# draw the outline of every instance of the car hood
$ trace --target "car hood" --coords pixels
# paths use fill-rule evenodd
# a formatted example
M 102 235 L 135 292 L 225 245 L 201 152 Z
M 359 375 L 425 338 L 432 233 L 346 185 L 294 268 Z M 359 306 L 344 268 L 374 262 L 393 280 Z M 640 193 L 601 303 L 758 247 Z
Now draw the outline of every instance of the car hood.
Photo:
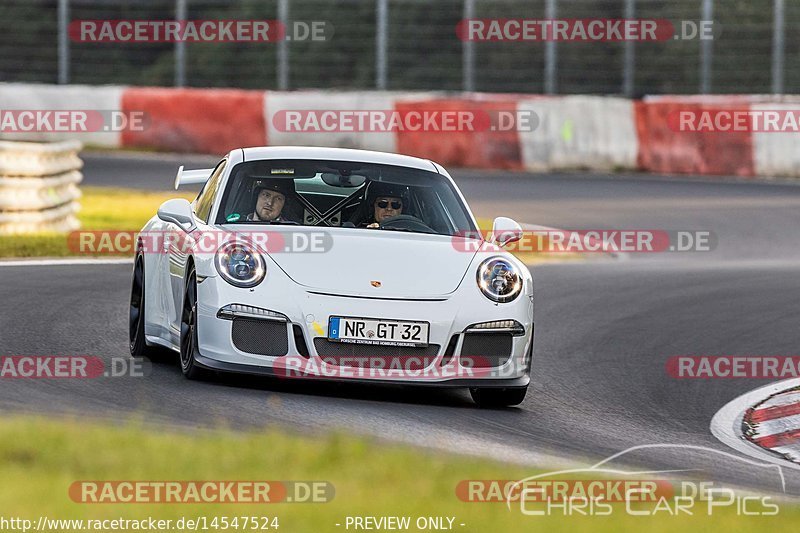
M 477 246 L 465 247 L 464 242 L 477 243 L 456 237 L 380 230 L 334 228 L 330 230 L 322 230 L 325 234 L 326 252 L 273 252 L 269 255 L 285 273 L 298 284 L 316 292 L 339 295 L 381 298 L 428 298 L 445 297 L 457 289 L 477 252 Z

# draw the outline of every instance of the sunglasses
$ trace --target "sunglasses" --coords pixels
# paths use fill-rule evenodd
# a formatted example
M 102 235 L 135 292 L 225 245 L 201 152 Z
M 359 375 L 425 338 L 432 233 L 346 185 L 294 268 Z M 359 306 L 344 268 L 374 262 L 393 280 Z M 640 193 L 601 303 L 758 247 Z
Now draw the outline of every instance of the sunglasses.
M 388 200 L 382 200 L 376 203 L 379 209 L 385 209 L 391 204 L 392 209 L 397 210 L 401 209 L 402 207 L 402 202 L 398 201 L 393 201 L 389 202 Z

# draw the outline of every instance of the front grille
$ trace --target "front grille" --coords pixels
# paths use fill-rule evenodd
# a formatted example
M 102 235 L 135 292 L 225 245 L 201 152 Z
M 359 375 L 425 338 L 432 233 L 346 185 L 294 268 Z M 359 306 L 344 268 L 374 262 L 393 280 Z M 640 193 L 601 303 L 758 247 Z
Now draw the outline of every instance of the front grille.
M 318 355 L 324 359 L 326 363 L 340 366 L 360 368 L 400 368 L 406 370 L 421 370 L 427 367 L 435 360 L 440 348 L 439 344 L 432 344 L 422 348 L 333 342 L 323 337 L 316 337 L 313 342 Z
M 242 352 L 268 356 L 285 356 L 288 351 L 288 335 L 286 323 L 273 321 L 253 319 L 237 317 L 232 320 L 232 338 L 234 346 Z
M 464 336 L 460 358 L 462 366 L 472 368 L 482 368 L 499 367 L 504 365 L 508 361 L 512 354 L 512 346 L 513 342 L 511 333 L 469 333 Z

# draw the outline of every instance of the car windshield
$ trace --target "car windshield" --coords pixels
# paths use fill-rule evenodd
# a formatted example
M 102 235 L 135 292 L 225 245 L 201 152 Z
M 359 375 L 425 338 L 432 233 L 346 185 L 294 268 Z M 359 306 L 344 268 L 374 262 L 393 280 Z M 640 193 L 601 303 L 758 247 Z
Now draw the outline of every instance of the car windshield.
M 294 160 L 263 160 L 240 163 L 234 167 L 222 197 L 221 206 L 216 219 L 216 224 L 280 224 L 310 226 L 329 226 L 359 229 L 380 229 L 446 235 L 456 235 L 476 231 L 468 211 L 448 179 L 438 173 L 405 167 L 344 161 Z

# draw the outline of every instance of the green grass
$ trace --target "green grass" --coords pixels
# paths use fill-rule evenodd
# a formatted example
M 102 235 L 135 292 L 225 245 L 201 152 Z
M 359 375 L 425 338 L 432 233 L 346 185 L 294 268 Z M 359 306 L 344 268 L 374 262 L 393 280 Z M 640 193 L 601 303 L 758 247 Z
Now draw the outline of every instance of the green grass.
M 36 519 L 41 515 L 56 518 L 140 518 L 177 519 L 181 517 L 262 515 L 279 517 L 281 531 L 345 531 L 345 516 L 456 516 L 456 531 L 693 531 L 698 530 L 743 531 L 795 531 L 800 515 L 797 508 L 784 505 L 775 517 L 737 517 L 734 507 L 708 515 L 639 517 L 625 515 L 624 504 L 615 504 L 612 516 L 535 517 L 522 515 L 517 507 L 509 511 L 503 503 L 466 503 L 455 496 L 456 483 L 464 479 L 518 479 L 538 473 L 534 469 L 433 452 L 343 435 L 298 436 L 272 429 L 248 432 L 159 430 L 136 422 L 108 425 L 68 419 L 54 420 L 20 417 L 0 420 L 0 516 Z M 76 504 L 67 496 L 71 483 L 83 480 L 325 480 L 335 485 L 335 498 L 329 503 L 226 504 L 214 505 L 182 504 Z M 264 409 L 280 409 L 280 401 L 265 399 Z
M 184 197 L 190 200 L 194 197 L 178 192 L 146 192 L 137 190 L 95 187 L 82 187 L 83 196 L 80 200 L 81 209 L 78 215 L 82 230 L 139 231 L 147 221 L 154 215 L 161 204 L 171 198 Z M 0 237 L 0 257 L 13 258 L 42 257 L 87 256 L 71 250 L 68 244 L 67 235 L 55 233 L 41 233 L 41 234 L 7 236 Z

